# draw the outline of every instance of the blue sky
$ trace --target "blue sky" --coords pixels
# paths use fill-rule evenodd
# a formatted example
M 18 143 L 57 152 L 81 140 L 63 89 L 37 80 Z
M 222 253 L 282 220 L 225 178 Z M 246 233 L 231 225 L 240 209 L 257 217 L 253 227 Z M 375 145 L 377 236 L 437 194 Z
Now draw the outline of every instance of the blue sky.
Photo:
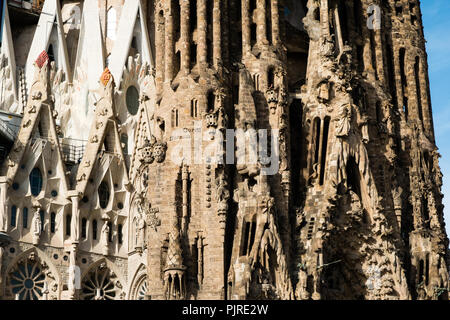
M 442 157 L 440 161 L 441 168 L 444 175 L 444 182 L 443 191 L 444 195 L 445 215 L 447 233 L 450 234 L 450 18 L 450 1 L 446 0 L 422 0 L 421 4 L 425 36 L 427 43 L 428 60 L 434 122 L 437 146 Z

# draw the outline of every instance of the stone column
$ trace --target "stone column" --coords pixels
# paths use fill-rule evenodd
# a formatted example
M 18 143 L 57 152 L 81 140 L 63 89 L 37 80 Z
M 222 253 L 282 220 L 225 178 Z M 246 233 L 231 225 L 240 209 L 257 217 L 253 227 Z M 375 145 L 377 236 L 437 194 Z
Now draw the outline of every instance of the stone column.
M 188 221 L 187 222 L 188 216 L 188 204 L 189 206 L 188 199 L 188 185 L 189 173 L 187 165 L 183 165 L 182 170 L 182 198 L 183 196 L 182 205 L 182 214 L 183 218 L 182 223 L 183 223 L 182 228 L 182 233 L 183 235 L 187 231 Z
M 72 213 L 71 224 L 70 229 L 71 227 L 71 233 L 72 243 L 76 243 L 77 244 L 79 243 L 80 235 L 80 215 L 79 204 L 80 196 L 78 192 L 76 191 L 69 191 L 69 197 L 72 203 Z
M 181 69 L 184 75 L 189 74 L 190 68 L 190 40 L 191 42 L 189 31 L 190 23 L 189 19 L 190 15 L 190 5 L 189 0 L 182 0 L 181 3 L 180 27 L 181 41 L 182 44 L 181 49 Z
M 279 14 L 279 7 L 278 0 L 272 0 L 271 3 L 271 11 L 272 17 L 271 15 L 272 25 L 272 44 L 276 46 L 277 45 L 279 44 L 280 40 L 280 35 Z
M 165 64 L 164 60 L 165 54 L 164 55 L 165 49 L 165 27 L 164 14 L 160 15 L 161 11 L 155 10 L 155 44 L 156 55 L 155 59 L 156 67 L 155 65 L 156 71 L 155 79 L 156 81 L 157 90 L 159 93 L 162 89 L 161 85 L 163 82 L 165 77 L 164 73 L 165 69 Z
M 265 43 L 267 39 L 266 29 L 266 9 L 265 4 L 266 0 L 257 0 L 257 22 L 256 20 L 257 26 L 257 43 L 260 44 Z
M 216 69 L 218 65 L 218 63 L 222 60 L 221 39 L 221 0 L 214 0 L 213 17 L 213 64 Z
M 197 264 L 198 262 L 198 284 L 201 285 L 202 285 L 203 281 L 203 237 L 201 233 L 199 233 L 197 242 L 197 246 L 198 254 L 197 252 L 198 259 Z
M 207 35 L 206 14 L 206 0 L 198 0 L 197 7 L 197 19 L 198 23 L 197 28 L 198 44 L 197 57 L 197 61 L 200 68 L 204 69 L 206 64 L 207 56 L 207 43 L 206 39 Z
M 329 13 L 329 11 L 328 0 L 321 0 L 320 7 L 319 6 L 320 14 L 320 23 L 323 35 L 328 36 L 330 35 Z
M 251 38 L 249 10 L 249 0 L 242 0 L 241 14 L 242 16 L 242 44 L 243 56 L 245 56 L 251 49 Z
M 377 69 L 378 78 L 381 83 L 387 83 L 386 80 L 384 64 L 383 53 L 383 43 L 381 30 L 374 30 L 374 44 L 376 57 L 375 58 L 377 66 L 376 65 Z
M 9 184 L 8 182 L 8 178 L 5 176 L 1 177 L 0 178 L 0 232 L 6 232 L 7 230 L 8 211 L 7 208 L 7 198 L 6 196 Z
M 69 280 L 68 284 L 69 298 L 71 300 L 77 300 L 78 298 L 78 291 L 76 291 L 80 289 L 80 283 L 81 279 L 80 278 L 81 274 L 80 269 L 77 265 L 76 262 L 77 253 L 78 249 L 78 244 L 74 244 L 70 245 L 68 250 L 69 252 Z
M 165 14 L 165 82 L 169 82 L 173 80 L 173 74 L 174 48 L 174 36 L 173 15 L 169 7 Z
M 426 62 L 422 55 L 420 56 L 419 63 L 419 75 L 418 73 L 420 87 L 420 91 L 422 105 L 422 109 L 424 124 L 424 128 L 426 133 L 428 137 L 434 141 L 433 123 L 428 92 L 429 85 L 428 82 L 428 78 Z

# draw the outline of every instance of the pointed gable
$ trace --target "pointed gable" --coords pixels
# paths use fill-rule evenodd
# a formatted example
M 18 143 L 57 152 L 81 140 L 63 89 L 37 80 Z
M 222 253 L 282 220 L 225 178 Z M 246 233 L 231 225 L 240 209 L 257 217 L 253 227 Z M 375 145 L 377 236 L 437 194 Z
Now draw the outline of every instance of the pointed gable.
M 15 178 L 19 169 L 19 165 L 26 160 L 27 151 L 31 153 L 34 158 L 38 159 L 43 151 L 43 147 L 39 149 L 39 143 L 35 144 L 38 138 L 42 141 L 41 146 L 48 142 L 53 146 L 52 150 L 56 152 L 57 162 L 56 160 L 57 172 L 65 173 L 65 171 L 62 154 L 56 128 L 55 117 L 53 103 L 49 96 L 49 61 L 45 50 L 39 56 L 35 63 L 35 72 L 34 81 L 31 87 L 31 92 L 29 101 L 24 111 L 23 117 L 15 143 L 2 169 L 3 176 L 6 175 L 8 180 L 12 182 Z M 63 173 L 62 186 L 64 190 L 67 191 L 67 180 Z M 32 148 L 31 152 L 28 148 Z
M 134 38 L 136 38 L 137 50 L 141 57 L 143 64 L 148 63 L 151 69 L 153 65 L 152 60 L 149 37 L 145 17 L 145 13 L 143 9 L 141 0 L 127 0 L 123 7 L 120 21 L 118 27 L 117 39 L 115 41 L 115 45 L 111 54 L 109 66 L 116 82 L 117 87 L 120 87 L 123 71 L 128 59 L 130 48 Z
M 76 190 L 83 195 L 86 189 L 87 183 L 92 174 L 95 164 L 99 159 L 99 154 L 105 152 L 116 155 L 124 166 L 124 171 L 126 183 L 128 183 L 128 178 L 125 166 L 124 158 L 117 126 L 115 119 L 114 98 L 113 100 L 114 88 L 114 79 L 107 67 L 100 78 L 100 85 L 101 97 L 96 104 L 95 117 L 90 131 L 88 143 L 77 173 L 77 183 Z
M 68 80 L 72 78 L 65 37 L 63 27 L 60 4 L 58 0 L 46 0 L 43 7 L 30 49 L 26 65 L 26 80 L 28 90 L 30 93 L 34 70 L 33 65 L 37 56 L 43 51 L 49 51 L 50 45 L 52 47 L 57 69 L 62 69 Z

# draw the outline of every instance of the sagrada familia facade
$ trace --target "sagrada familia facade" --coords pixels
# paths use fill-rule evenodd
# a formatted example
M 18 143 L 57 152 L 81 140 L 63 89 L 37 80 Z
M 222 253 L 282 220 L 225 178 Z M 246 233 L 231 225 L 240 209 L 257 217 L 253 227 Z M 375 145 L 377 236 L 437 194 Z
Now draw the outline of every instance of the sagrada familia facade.
M 419 0 L 3 0 L 0 59 L 0 300 L 230 299 L 372 299 L 449 299 L 449 244 L 443 219 L 442 180 L 434 134 L 425 45 Z M 271 151 L 263 155 L 253 147 L 265 140 Z M 246 159 L 257 154 L 256 161 L 235 161 L 239 149 Z M 229 133 L 243 132 L 243 139 Z M 201 156 L 193 156 L 201 145 Z

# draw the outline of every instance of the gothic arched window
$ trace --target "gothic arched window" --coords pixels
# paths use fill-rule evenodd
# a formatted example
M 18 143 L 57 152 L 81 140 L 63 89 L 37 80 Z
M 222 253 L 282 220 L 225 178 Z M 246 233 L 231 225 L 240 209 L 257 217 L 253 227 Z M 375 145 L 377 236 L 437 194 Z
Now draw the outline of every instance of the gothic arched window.
M 41 172 L 39 169 L 40 168 L 34 168 L 31 172 L 29 177 L 30 183 L 31 192 L 33 196 L 38 196 L 40 193 L 42 189 L 43 180 Z
M 98 193 L 100 205 L 101 208 L 105 209 L 107 206 L 109 202 L 110 194 L 109 188 L 107 183 L 103 181 L 100 185 L 98 189 Z

